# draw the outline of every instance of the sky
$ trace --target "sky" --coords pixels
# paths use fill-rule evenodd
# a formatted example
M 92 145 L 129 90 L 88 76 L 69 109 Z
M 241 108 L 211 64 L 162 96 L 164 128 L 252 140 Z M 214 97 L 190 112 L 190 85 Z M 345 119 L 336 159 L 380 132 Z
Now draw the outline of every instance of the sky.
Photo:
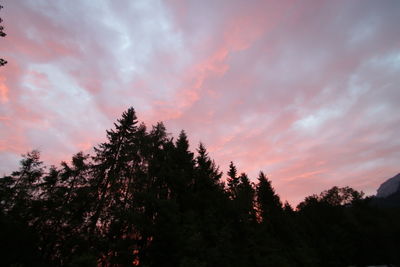
M 255 182 L 260 170 L 264 171 L 283 200 L 296 204 L 307 196 L 336 186 L 349 186 L 373 195 L 380 183 L 400 172 L 400 0 L 283 1 L 223 0 L 198 1 L 108 0 L 99 1 L 83 0 L 0 0 L 4 8 L 0 12 L 7 36 L 0 39 L 0 56 L 9 62 L 0 69 L 0 176 L 17 169 L 21 155 L 33 149 L 39 149 L 46 164 L 58 164 L 79 151 L 91 152 L 92 147 L 106 140 L 105 133 L 128 107 L 134 107 L 139 120 L 150 126 L 159 121 L 164 122 L 171 136 L 176 136 L 182 128 L 187 132 L 193 152 L 201 140 L 222 171 L 227 171 L 230 160 L 236 164 L 239 172 L 246 172 Z

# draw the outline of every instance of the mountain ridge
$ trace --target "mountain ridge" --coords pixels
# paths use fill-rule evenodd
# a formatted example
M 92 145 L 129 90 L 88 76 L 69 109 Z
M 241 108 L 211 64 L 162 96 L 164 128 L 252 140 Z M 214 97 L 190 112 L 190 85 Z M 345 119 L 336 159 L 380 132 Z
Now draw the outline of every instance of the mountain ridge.
M 399 191 L 400 187 L 400 173 L 398 173 L 398 174 L 388 179 L 380 185 L 377 191 L 376 197 L 379 198 L 384 198 L 389 197 L 389 196 L 394 194 Z

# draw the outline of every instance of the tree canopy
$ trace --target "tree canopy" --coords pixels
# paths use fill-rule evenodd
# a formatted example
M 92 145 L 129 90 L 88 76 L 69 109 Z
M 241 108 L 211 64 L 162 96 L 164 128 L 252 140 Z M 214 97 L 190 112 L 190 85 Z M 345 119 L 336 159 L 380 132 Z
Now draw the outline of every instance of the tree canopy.
M 261 171 L 255 183 L 246 173 L 238 171 L 232 161 L 225 177 L 210 157 L 204 144 L 199 144 L 195 154 L 191 151 L 187 134 L 183 130 L 175 141 L 161 122 L 148 129 L 143 123 L 139 123 L 134 108 L 129 108 L 106 134 L 106 141 L 95 147 L 92 155 L 79 152 L 71 157 L 71 162 L 61 162 L 59 166 L 45 166 L 36 150 L 23 155 L 19 169 L 0 179 L 0 250 L 3 266 L 239 266 L 333 266 L 398 264 L 400 259 L 396 248 L 400 235 L 400 214 L 398 209 L 385 209 L 370 205 L 370 199 L 350 187 L 334 187 L 319 194 L 307 197 L 294 211 L 288 202 L 283 205 L 269 178 Z

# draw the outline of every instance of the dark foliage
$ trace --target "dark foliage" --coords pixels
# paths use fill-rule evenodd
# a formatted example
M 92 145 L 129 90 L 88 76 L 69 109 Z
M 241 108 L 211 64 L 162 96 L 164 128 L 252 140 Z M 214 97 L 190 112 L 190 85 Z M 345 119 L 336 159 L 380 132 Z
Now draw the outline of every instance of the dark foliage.
M 287 202 L 283 205 L 273 188 L 270 180 L 261 172 L 255 185 L 245 173 L 238 174 L 236 166 L 231 162 L 226 178 L 227 184 L 222 181 L 222 174 L 208 153 L 204 145 L 200 143 L 196 154 L 190 151 L 187 134 L 183 130 L 176 141 L 167 133 L 163 124 L 159 123 L 148 130 L 145 125 L 138 123 L 134 109 L 130 107 L 111 129 L 107 131 L 107 141 L 95 147 L 95 155 L 87 155 L 81 152 L 73 156 L 70 163 L 63 162 L 58 166 L 45 167 L 40 160 L 40 152 L 33 151 L 24 155 L 18 170 L 0 179 L 0 250 L 3 266 L 191 266 L 335 266 L 393 264 L 399 264 L 398 243 L 400 236 L 400 215 L 398 206 L 383 206 L 383 199 L 379 203 L 348 187 L 342 188 L 335 187 L 320 194 L 308 197 L 294 210 Z M 396 194 L 390 201 L 398 199 Z
M 5 37 L 6 35 L 6 33 L 4 31 L 4 26 L 0 25 L 0 37 Z M 0 58 L 0 66 L 4 66 L 6 63 L 7 65 L 7 61 L 2 58 Z M 4 22 L 3 21 L 1 17 L 0 19 L 0 23 Z M 0 11 L 3 7 L 2 4 L 1 6 L 0 4 Z

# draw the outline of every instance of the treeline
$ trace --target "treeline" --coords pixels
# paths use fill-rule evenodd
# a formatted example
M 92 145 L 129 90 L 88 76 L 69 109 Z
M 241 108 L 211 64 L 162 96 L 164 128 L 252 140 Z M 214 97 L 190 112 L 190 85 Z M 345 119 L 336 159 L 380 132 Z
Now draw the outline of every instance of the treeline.
M 71 163 L 62 162 L 60 166 L 44 167 L 37 150 L 26 154 L 21 161 L 19 170 L 0 178 L 0 248 L 1 266 L 169 266 L 192 267 L 219 266 L 332 266 L 367 265 L 399 262 L 398 250 L 400 217 L 397 209 L 382 209 L 369 205 L 370 200 L 361 193 L 347 187 L 343 188 L 334 187 L 320 194 L 307 197 L 295 210 L 287 203 L 283 204 L 271 185 L 271 181 L 261 171 L 255 185 L 245 173 L 239 173 L 232 162 L 225 178 L 208 154 L 204 145 L 200 144 L 195 153 L 191 152 L 186 134 L 182 131 L 176 141 L 168 135 L 163 124 L 159 123 L 150 129 L 138 122 L 134 109 L 130 107 L 120 118 L 113 129 L 107 131 L 107 141 L 97 146 L 93 156 L 80 152 L 72 157 Z

